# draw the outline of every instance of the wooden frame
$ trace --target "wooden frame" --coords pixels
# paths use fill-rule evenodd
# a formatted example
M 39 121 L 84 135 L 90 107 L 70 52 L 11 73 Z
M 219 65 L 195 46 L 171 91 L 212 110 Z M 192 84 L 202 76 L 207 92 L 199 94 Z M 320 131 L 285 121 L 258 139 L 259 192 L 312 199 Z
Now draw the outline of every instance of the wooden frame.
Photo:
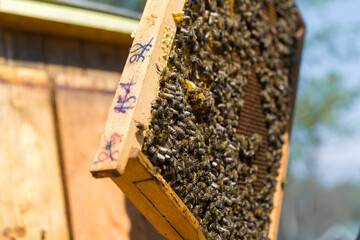
M 0 66 L 0 129 L 2 133 L 0 137 L 0 190 L 1 194 L 0 201 L 0 239 L 45 239 L 66 240 L 70 239 L 69 234 L 70 230 L 66 213 L 66 205 L 61 177 L 56 135 L 54 125 L 55 121 L 51 104 L 51 98 L 48 74 L 42 70 L 7 66 Z
M 135 210 L 129 208 L 125 196 L 110 179 L 95 180 L 88 171 L 89 165 L 88 159 L 92 158 L 108 113 L 108 107 L 112 101 L 122 70 L 119 66 L 124 66 L 130 44 L 126 48 L 118 45 L 79 40 L 6 29 L 0 32 L 0 108 L 3 115 L 0 128 L 4 129 L 0 146 L 4 161 L 0 161 L 0 172 L 5 180 L 0 185 L 1 192 L 0 203 L 2 216 L 0 220 L 0 239 L 9 239 L 16 236 L 14 230 L 23 231 L 24 239 L 129 239 L 139 227 L 146 227 L 146 233 L 158 232 L 144 218 L 134 219 Z
M 136 125 L 137 121 L 147 126 L 150 116 L 150 103 L 156 96 L 159 87 L 157 83 L 160 77 L 156 70 L 167 65 L 167 57 L 175 34 L 176 26 L 172 13 L 182 11 L 185 1 L 183 0 L 175 2 L 168 0 L 166 1 L 148 1 L 139 26 L 117 90 L 107 120 L 105 130 L 102 136 L 96 158 L 91 167 L 91 172 L 94 177 L 110 177 L 162 235 L 170 239 L 205 239 L 197 220 L 179 198 L 159 173 L 155 174 L 151 163 L 141 152 L 143 136 L 137 133 Z M 117 150 L 112 152 L 112 148 Z
M 131 148 L 141 149 L 143 141 L 143 134 L 137 134 L 136 123 L 140 122 L 144 125 L 147 125 L 150 119 L 151 101 L 155 99 L 159 88 L 158 83 L 160 76 L 157 69 L 165 67 L 167 63 L 167 54 L 170 50 L 171 44 L 175 35 L 176 25 L 171 13 L 177 11 L 181 11 L 185 1 L 157 1 L 148 1 L 143 14 L 123 72 L 109 113 L 104 132 L 100 141 L 100 146 L 96 154 L 96 158 L 91 167 L 92 174 L 96 177 L 117 177 L 123 174 L 127 163 Z M 116 148 L 116 152 L 111 150 Z
M 295 59 L 296 59 L 294 64 L 290 70 L 290 77 L 292 93 L 290 104 L 291 113 L 290 114 L 291 117 L 289 122 L 287 131 L 284 135 L 285 142 L 282 149 L 282 157 L 280 161 L 281 166 L 278 173 L 277 180 L 276 191 L 273 198 L 274 208 L 270 216 L 271 222 L 269 233 L 269 237 L 273 240 L 277 239 L 278 232 L 281 212 L 282 203 L 283 199 L 284 187 L 286 183 L 286 177 L 288 162 L 290 146 L 291 129 L 293 120 L 298 81 L 299 70 L 301 61 L 301 57 L 304 39 L 305 33 L 305 25 L 301 15 L 298 13 L 298 29 L 295 35 L 296 41 Z
M 140 150 L 136 148 L 132 148 L 124 174 L 120 177 L 113 177 L 111 178 L 116 184 L 132 202 L 148 219 L 159 232 L 168 239 L 197 239 L 201 240 L 205 238 L 200 228 L 199 222 L 197 220 L 183 203 L 182 201 L 167 183 L 160 173 L 155 173 L 152 164 Z
M 184 1 L 171 2 L 170 0 L 162 1 L 151 0 L 147 2 L 137 33 L 128 58 L 114 99 L 109 113 L 104 132 L 101 138 L 99 147 L 90 170 L 93 176 L 97 178 L 110 177 L 162 235 L 170 239 L 206 239 L 200 229 L 199 223 L 159 173 L 155 173 L 152 165 L 141 151 L 143 136 L 136 128 L 136 123 L 141 123 L 146 126 L 150 118 L 150 102 L 155 98 L 159 88 L 158 84 L 159 76 L 157 69 L 165 66 L 167 58 L 175 32 L 175 23 L 171 13 L 182 10 Z M 280 215 L 283 191 L 281 186 L 286 176 L 289 146 L 290 126 L 284 137 L 283 153 L 274 200 L 274 209 L 271 215 L 272 222 L 269 235 L 271 239 L 276 239 Z M 304 23 L 300 20 L 297 35 L 297 60 L 291 71 L 293 87 L 296 91 L 297 77 L 299 68 L 304 29 Z M 293 92 L 292 107 L 294 103 L 295 95 Z

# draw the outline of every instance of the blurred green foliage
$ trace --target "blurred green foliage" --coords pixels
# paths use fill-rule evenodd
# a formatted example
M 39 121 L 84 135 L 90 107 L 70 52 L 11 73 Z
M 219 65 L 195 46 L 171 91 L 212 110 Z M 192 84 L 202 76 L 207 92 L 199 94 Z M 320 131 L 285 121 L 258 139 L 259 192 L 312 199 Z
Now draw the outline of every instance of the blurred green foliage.
M 343 83 L 343 78 L 335 73 L 329 73 L 323 78 L 310 80 L 308 85 L 302 88 L 299 92 L 296 104 L 293 130 L 296 136 L 301 136 L 292 138 L 291 153 L 291 163 L 298 160 L 304 160 L 306 154 L 310 153 L 312 149 L 316 149 L 321 142 L 321 133 L 318 131 L 320 127 L 330 129 L 340 135 L 351 134 L 351 129 L 341 124 L 339 116 L 340 112 L 351 106 L 351 105 L 360 94 L 360 89 L 356 88 L 346 88 Z
M 341 83 L 339 76 L 334 73 L 330 73 L 325 77 L 315 81 L 311 81 L 311 85 L 300 95 L 297 104 L 295 123 L 311 130 L 319 124 L 334 124 L 336 120 L 335 115 L 335 111 L 338 109 L 348 105 L 358 93 L 344 88 Z
M 353 231 L 353 238 L 342 238 L 335 235 L 329 240 L 340 239 L 355 239 L 360 223 L 360 184 L 340 182 L 330 187 L 326 187 L 320 178 L 334 173 L 321 169 L 317 164 L 319 160 L 319 149 L 326 150 L 324 146 L 328 141 L 328 136 L 340 139 L 351 139 L 359 128 L 357 119 L 351 119 L 349 124 L 344 124 L 344 116 L 359 106 L 360 85 L 356 83 L 360 55 L 358 45 L 360 36 L 359 17 L 350 14 L 346 21 L 340 21 L 327 13 L 331 11 L 351 11 L 351 4 L 357 1 L 347 1 L 348 5 L 341 9 L 346 1 L 336 0 L 298 0 L 297 2 L 304 17 L 307 28 L 302 66 L 300 74 L 298 94 L 295 111 L 288 176 L 288 184 L 286 185 L 278 239 L 293 240 L 317 239 L 334 226 L 344 226 L 345 222 L 354 223 L 356 227 Z M 342 149 L 338 146 L 327 145 L 336 148 L 339 153 L 339 161 L 351 167 L 356 160 L 341 157 Z M 347 171 L 340 174 L 347 175 Z M 326 159 L 321 160 L 326 164 Z M 358 151 L 354 148 L 354 154 Z
M 334 0 L 301 0 L 309 4 L 314 5 L 314 6 L 323 4 Z

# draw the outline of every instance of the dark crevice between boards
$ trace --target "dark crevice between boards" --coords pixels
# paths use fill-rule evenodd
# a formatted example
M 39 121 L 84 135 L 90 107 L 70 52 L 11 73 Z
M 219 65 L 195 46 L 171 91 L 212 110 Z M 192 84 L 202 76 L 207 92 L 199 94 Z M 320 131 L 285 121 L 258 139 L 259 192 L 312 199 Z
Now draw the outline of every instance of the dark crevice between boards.
M 158 209 L 154 203 L 140 190 L 142 189 L 140 189 L 135 185 L 137 184 L 134 184 L 136 188 L 146 199 L 153 207 L 167 222 L 178 235 L 183 239 L 184 239 L 183 237 L 177 230 L 169 221 Z
M 52 77 L 48 77 L 49 81 L 49 91 L 51 104 L 53 115 L 54 127 L 57 146 L 58 162 L 60 167 L 61 183 L 62 183 L 64 200 L 66 213 L 67 227 L 68 228 L 69 240 L 74 240 L 73 232 L 73 228 L 71 214 L 71 210 L 69 196 L 69 192 L 68 183 L 66 179 L 66 172 L 64 159 L 62 143 L 60 131 L 60 127 L 57 107 L 56 100 L 56 95 L 54 79 Z M 42 234 L 42 239 L 46 237 L 45 230 Z

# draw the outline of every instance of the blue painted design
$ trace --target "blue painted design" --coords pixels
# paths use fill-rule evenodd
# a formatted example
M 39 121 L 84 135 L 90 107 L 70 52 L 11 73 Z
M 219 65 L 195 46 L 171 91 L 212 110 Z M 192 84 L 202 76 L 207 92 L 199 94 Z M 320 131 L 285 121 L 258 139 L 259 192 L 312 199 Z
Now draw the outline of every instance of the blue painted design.
M 154 37 L 152 37 L 148 43 L 144 45 L 140 43 L 136 43 L 132 48 L 130 52 L 130 54 L 134 54 L 130 57 L 129 62 L 131 63 L 138 62 L 141 58 L 141 61 L 144 61 L 145 59 L 144 53 L 147 51 L 151 51 L 150 50 L 152 46 L 152 44 L 151 43 Z
M 132 78 L 129 83 L 120 83 L 120 86 L 125 90 L 125 94 L 124 96 L 120 95 L 119 94 L 117 102 L 118 104 L 114 107 L 114 111 L 118 113 L 127 113 L 125 112 L 129 109 L 133 109 L 135 107 L 132 105 L 128 105 L 131 103 L 134 104 L 135 103 L 137 99 L 136 97 L 131 95 L 131 86 L 135 85 L 136 83 L 137 82 L 133 82 L 133 78 Z

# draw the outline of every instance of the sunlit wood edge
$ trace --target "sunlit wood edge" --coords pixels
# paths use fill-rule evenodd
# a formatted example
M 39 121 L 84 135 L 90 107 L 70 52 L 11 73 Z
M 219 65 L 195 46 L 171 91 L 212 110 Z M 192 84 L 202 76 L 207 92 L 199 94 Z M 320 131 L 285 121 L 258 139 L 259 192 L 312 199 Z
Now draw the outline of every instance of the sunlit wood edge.
M 86 39 L 97 41 L 116 43 L 116 44 L 130 46 L 132 41 L 130 34 L 137 29 L 139 21 L 134 19 L 128 18 L 107 13 L 99 12 L 93 10 L 83 9 L 75 7 L 59 5 L 59 4 L 27 0 L 2 0 L 0 3 L 0 26 L 3 28 L 15 29 L 41 33 Z
M 298 79 L 301 60 L 301 56 L 303 47 L 303 43 L 305 34 L 305 25 L 302 17 L 300 13 L 298 13 L 298 30 L 295 34 L 295 38 L 297 39 L 296 54 L 296 62 L 292 68 L 290 73 L 294 79 L 291 79 L 294 81 L 292 85 L 293 90 L 290 102 L 291 114 L 290 118 L 287 132 L 284 136 L 285 143 L 283 144 L 282 151 L 282 157 L 280 161 L 280 167 L 279 172 L 277 178 L 276 190 L 274 194 L 273 201 L 274 205 L 270 216 L 270 220 L 269 239 L 276 240 L 278 235 L 280 221 L 284 192 L 284 188 L 286 184 L 286 177 L 289 159 L 290 143 L 291 132 L 294 114 L 295 108 L 295 103 L 297 92 Z

